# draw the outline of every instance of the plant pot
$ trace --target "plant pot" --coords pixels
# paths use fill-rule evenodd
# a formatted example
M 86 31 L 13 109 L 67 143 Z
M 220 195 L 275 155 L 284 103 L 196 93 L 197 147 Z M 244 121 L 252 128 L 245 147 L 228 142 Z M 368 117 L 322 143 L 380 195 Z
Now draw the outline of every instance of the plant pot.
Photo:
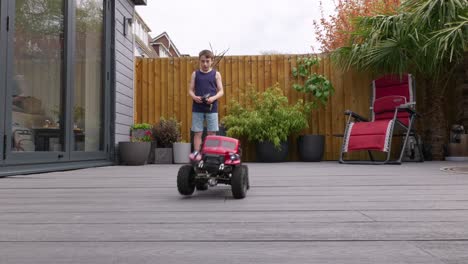
M 152 141 L 151 144 L 150 151 L 147 162 L 149 164 L 154 164 L 155 162 L 155 150 L 157 147 L 157 143 L 156 141 Z
M 177 142 L 173 144 L 173 154 L 174 160 L 173 158 L 174 163 L 183 164 L 185 164 L 190 163 L 189 156 L 191 152 L 191 143 L 189 143 Z
M 282 142 L 281 145 L 281 149 L 275 148 L 275 146 L 270 142 L 258 142 L 256 145 L 256 150 L 257 160 L 260 162 L 281 162 L 286 161 L 286 160 L 288 156 L 288 142 Z
M 120 163 L 124 165 L 144 165 L 147 161 L 150 152 L 151 142 L 119 142 Z
M 325 137 L 322 135 L 303 135 L 299 137 L 297 142 L 298 146 L 299 156 L 300 161 L 309 162 L 317 162 L 322 160 L 324 151 L 325 141 Z
M 171 148 L 156 148 L 154 149 L 155 153 L 154 162 L 156 164 L 172 164 L 173 162 L 173 149 Z

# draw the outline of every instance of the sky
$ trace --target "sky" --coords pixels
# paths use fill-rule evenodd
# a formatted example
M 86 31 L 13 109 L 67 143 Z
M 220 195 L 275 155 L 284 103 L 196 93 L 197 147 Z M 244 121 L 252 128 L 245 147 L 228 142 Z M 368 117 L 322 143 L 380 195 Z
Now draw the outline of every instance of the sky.
M 210 49 L 210 43 L 214 52 L 219 53 L 228 49 L 227 55 L 258 55 L 264 53 L 277 53 L 300 54 L 320 51 L 319 46 L 315 38 L 315 33 L 313 21 L 321 18 L 319 0 L 199 0 L 195 1 L 185 0 L 148 0 L 147 6 L 138 6 L 136 10 L 151 29 L 150 36 L 154 37 L 166 31 L 178 49 L 180 53 L 195 56 L 203 49 Z M 323 0 L 325 14 L 333 13 L 333 0 Z

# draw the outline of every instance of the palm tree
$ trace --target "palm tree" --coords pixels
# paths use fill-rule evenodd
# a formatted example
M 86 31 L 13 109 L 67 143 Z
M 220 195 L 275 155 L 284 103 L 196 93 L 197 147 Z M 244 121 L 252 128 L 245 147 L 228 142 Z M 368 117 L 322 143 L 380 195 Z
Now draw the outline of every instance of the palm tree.
M 443 108 L 448 85 L 457 66 L 464 59 L 464 54 L 468 49 L 468 1 L 464 0 L 405 0 L 399 8 L 397 13 L 392 15 L 383 14 L 370 17 L 363 17 L 355 19 L 356 31 L 350 32 L 351 36 L 349 45 L 336 50 L 331 54 L 335 62 L 346 69 L 352 68 L 379 73 L 398 73 L 411 72 L 417 75 L 420 83 L 426 83 L 426 103 L 432 107 L 424 112 L 425 123 L 430 124 L 427 141 L 431 142 L 433 159 L 443 159 L 443 145 L 448 137 L 448 126 Z

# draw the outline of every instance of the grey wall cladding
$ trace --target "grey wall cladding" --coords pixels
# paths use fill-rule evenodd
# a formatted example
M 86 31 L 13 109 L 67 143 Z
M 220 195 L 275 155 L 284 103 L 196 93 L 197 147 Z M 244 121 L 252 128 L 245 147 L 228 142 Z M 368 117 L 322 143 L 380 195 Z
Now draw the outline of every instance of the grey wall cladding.
M 117 145 L 119 141 L 129 141 L 129 129 L 133 122 L 134 73 L 134 56 L 133 43 L 134 43 L 132 31 L 127 29 L 127 35 L 123 36 L 123 24 L 124 18 L 134 18 L 134 4 L 128 0 L 115 0 L 115 66 L 116 94 L 115 98 L 116 102 L 115 108 L 116 112 L 115 119 L 115 142 Z

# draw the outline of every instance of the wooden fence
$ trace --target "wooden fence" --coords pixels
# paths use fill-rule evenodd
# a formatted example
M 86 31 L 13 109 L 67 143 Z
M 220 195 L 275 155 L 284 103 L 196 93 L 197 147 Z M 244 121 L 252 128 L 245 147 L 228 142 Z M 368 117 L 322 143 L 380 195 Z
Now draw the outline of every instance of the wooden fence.
M 135 98 L 135 122 L 145 122 L 154 124 L 159 121 L 160 117 L 175 117 L 182 122 L 182 135 L 185 141 L 190 141 L 191 107 L 191 99 L 187 92 L 191 74 L 198 66 L 198 58 L 190 57 L 178 58 L 136 59 Z M 342 72 L 332 66 L 329 59 L 325 58 L 315 71 L 324 75 L 334 84 L 335 93 L 326 107 L 313 111 L 307 133 L 321 134 L 326 136 L 326 147 L 324 155 L 324 160 L 337 160 L 341 146 L 342 138 L 333 136 L 344 132 L 345 119 L 343 113 L 347 109 L 352 109 L 368 117 L 369 107 L 370 85 L 373 76 L 349 72 Z M 306 99 L 305 95 L 292 89 L 293 79 L 291 71 L 300 55 L 273 55 L 271 56 L 235 56 L 225 57 L 217 67 L 223 78 L 225 96 L 220 99 L 219 106 L 220 120 L 226 113 L 226 104 L 231 100 L 239 100 L 250 83 L 259 91 L 263 91 L 276 83 L 280 85 L 292 104 L 299 99 Z M 255 160 L 254 149 L 253 145 L 243 140 L 245 160 Z M 297 160 L 295 135 L 290 138 L 290 160 Z

